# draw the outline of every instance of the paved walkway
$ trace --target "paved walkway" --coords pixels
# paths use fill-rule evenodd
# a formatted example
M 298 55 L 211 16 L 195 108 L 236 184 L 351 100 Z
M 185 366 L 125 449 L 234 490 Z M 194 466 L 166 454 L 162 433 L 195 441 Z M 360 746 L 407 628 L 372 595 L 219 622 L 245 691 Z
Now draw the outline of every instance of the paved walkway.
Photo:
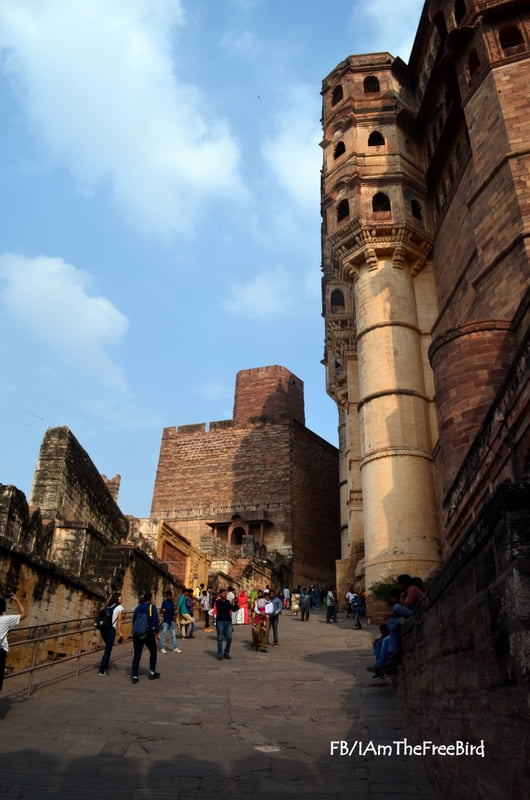
M 308 623 L 283 612 L 280 622 L 280 646 L 258 654 L 249 646 L 249 626 L 235 628 L 231 661 L 217 661 L 215 635 L 198 629 L 196 639 L 182 643 L 183 654 L 159 655 L 160 681 L 147 680 L 147 652 L 143 655 L 140 682 L 133 686 L 130 681 L 131 643 L 115 646 L 109 678 L 97 676 L 98 655 L 86 657 L 80 678 L 51 679 L 62 666 L 39 673 L 34 694 L 28 701 L 22 697 L 23 677 L 6 680 L 0 702 L 2 729 L 0 797 L 23 800 L 52 796 L 58 800 L 127 800 L 209 798 L 219 795 L 227 800 L 313 798 L 364 800 L 435 800 L 436 794 L 426 783 L 421 758 L 375 754 L 374 748 L 404 738 L 406 732 L 389 684 L 373 679 L 364 667 L 373 662 L 370 645 L 376 629 L 353 631 L 353 623 L 343 615 L 338 624 L 326 624 L 323 612 L 313 613 Z M 331 742 L 345 741 L 354 751 L 350 756 L 340 755 L 340 744 L 331 756 Z

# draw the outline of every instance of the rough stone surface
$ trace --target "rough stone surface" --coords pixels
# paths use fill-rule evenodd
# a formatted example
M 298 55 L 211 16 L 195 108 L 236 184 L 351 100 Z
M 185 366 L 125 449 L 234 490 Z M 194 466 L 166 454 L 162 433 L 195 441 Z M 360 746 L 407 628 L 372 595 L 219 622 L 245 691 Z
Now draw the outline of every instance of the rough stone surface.
M 0 716 L 9 730 L 2 747 L 0 797 L 34 800 L 36 796 L 52 795 L 57 800 L 92 800 L 97 796 L 128 800 L 209 798 L 221 796 L 242 800 L 277 797 L 370 800 L 397 798 L 432 800 L 438 795 L 426 782 L 421 758 L 377 755 L 364 749 L 401 740 L 408 735 L 390 686 L 383 680 L 374 681 L 364 667 L 372 663 L 370 643 L 374 630 L 354 631 L 352 621 L 339 616 L 339 624 L 326 624 L 322 610 L 303 622 L 284 611 L 279 624 L 280 646 L 258 654 L 249 645 L 250 627 L 236 626 L 230 661 L 217 661 L 215 635 L 198 630 L 195 639 L 182 643 L 183 654 L 159 655 L 157 667 L 162 675 L 158 681 L 148 681 L 144 654 L 139 685 L 131 685 L 129 673 L 132 652 L 129 641 L 114 648 L 109 678 L 97 677 L 98 657 L 88 656 L 80 676 L 53 683 L 52 675 L 64 665 L 38 678 L 37 689 L 28 702 L 21 697 L 24 678 L 9 678 L 0 700 Z M 350 757 L 330 754 L 330 742 L 362 742 L 363 756 L 355 751 Z
M 399 693 L 413 736 L 448 741 L 452 736 L 470 741 L 484 740 L 490 769 L 484 772 L 481 759 L 451 759 L 429 756 L 427 766 L 430 774 L 447 797 L 477 796 L 488 799 L 525 798 L 529 789 L 527 768 L 530 758 L 528 694 L 530 681 L 530 484 L 499 489 L 430 589 L 420 610 L 403 629 L 404 666 L 399 673 Z

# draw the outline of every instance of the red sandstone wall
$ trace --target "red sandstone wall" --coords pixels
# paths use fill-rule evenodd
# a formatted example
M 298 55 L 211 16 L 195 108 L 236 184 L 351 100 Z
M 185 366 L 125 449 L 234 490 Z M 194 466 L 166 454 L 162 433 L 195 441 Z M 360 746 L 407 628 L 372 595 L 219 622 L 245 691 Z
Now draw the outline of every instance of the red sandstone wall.
M 436 395 L 438 419 L 440 424 L 437 460 L 441 459 L 442 469 L 437 470 L 442 484 L 438 486 L 440 496 L 444 498 L 455 477 L 512 361 L 516 343 L 514 335 L 505 324 L 482 321 L 461 326 L 452 330 L 444 337 L 439 337 L 431 348 L 431 362 L 436 378 Z
M 335 448 L 288 417 L 284 422 L 260 422 L 241 424 L 234 422 L 212 423 L 208 432 L 203 426 L 188 426 L 164 429 L 151 511 L 153 518 L 174 520 L 179 531 L 198 547 L 201 533 L 212 531 L 206 523 L 229 519 L 237 511 L 244 519 L 246 508 L 251 518 L 267 515 L 273 526 L 266 527 L 264 542 L 269 550 L 294 551 L 300 581 L 315 580 L 321 575 L 323 581 L 330 581 L 334 572 L 334 561 L 339 555 L 338 454 Z
M 254 417 L 263 416 L 271 418 L 286 413 L 290 414 L 301 424 L 305 423 L 304 410 L 303 382 L 286 368 L 276 365 L 239 371 L 236 377 L 236 386 L 233 418 L 239 422 L 244 422 Z
M 506 375 L 524 331 L 517 331 L 516 312 L 530 283 L 530 264 L 526 242 L 530 209 L 528 142 L 530 138 L 529 71 L 528 60 L 497 64 L 471 92 L 464 79 L 467 51 L 463 50 L 458 64 L 464 95 L 463 111 L 469 136 L 470 160 L 458 184 L 451 188 L 452 194 L 439 217 L 433 256 L 439 305 L 439 316 L 434 329 L 430 356 L 435 378 L 436 400 L 439 423 L 439 445 L 435 454 L 440 519 L 444 518 L 443 504 L 447 493 Z M 454 153 L 448 151 L 444 170 L 454 159 Z
M 289 425 L 272 423 L 240 424 L 228 422 L 222 424 L 212 423 L 209 431 L 189 431 L 185 428 L 164 428 L 150 516 L 160 518 L 180 518 L 189 509 L 198 509 L 206 507 L 229 510 L 234 505 L 251 506 L 257 503 L 287 503 L 289 492 Z
M 335 560 L 340 558 L 339 468 L 337 449 L 303 427 L 295 425 L 292 429 L 291 444 L 291 486 L 293 547 L 296 557 L 297 574 L 293 574 L 293 584 L 301 583 L 305 585 L 316 581 L 321 585 L 335 583 Z

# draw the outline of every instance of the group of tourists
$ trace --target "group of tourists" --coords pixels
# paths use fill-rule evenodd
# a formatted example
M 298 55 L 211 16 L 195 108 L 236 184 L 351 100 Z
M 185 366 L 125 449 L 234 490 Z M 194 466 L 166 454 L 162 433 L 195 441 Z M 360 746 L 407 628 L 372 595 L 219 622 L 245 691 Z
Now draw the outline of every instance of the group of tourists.
M 205 633 L 216 629 L 218 660 L 229 659 L 234 625 L 251 625 L 251 645 L 257 651 L 266 653 L 271 639 L 274 647 L 279 645 L 279 619 L 283 609 L 290 609 L 294 617 L 301 613 L 301 621 L 308 621 L 311 609 L 326 605 L 326 623 L 337 622 L 339 603 L 336 587 L 298 586 L 290 592 L 288 586 L 277 592 L 267 585 L 264 589 L 253 589 L 248 596 L 242 589 L 237 596 L 233 587 L 221 587 L 215 592 L 202 584 L 194 589 L 184 588 L 175 603 L 172 590 L 168 588 L 159 609 L 155 604 L 151 592 L 146 592 L 133 613 L 132 628 L 133 658 L 131 668 L 132 684 L 138 683 L 140 662 L 144 646 L 149 652 L 149 680 L 157 680 L 161 674 L 156 670 L 158 653 L 167 654 L 170 641 L 171 651 L 178 654 L 183 652 L 177 641 L 177 634 L 184 640 L 195 638 L 197 619 L 203 619 Z M 373 644 L 376 665 L 367 668 L 378 678 L 396 672 L 400 657 L 399 626 L 411 616 L 425 595 L 421 579 L 404 574 L 397 577 L 397 586 L 390 594 L 391 610 L 385 616 L 385 623 L 380 626 L 380 636 Z M 121 593 L 115 592 L 99 613 L 97 624 L 105 644 L 99 668 L 99 677 L 108 677 L 111 654 L 114 644 L 123 640 L 123 618 L 124 610 Z M 8 649 L 7 632 L 27 616 L 25 610 L 15 593 L 9 593 L 9 599 L 18 605 L 18 614 L 5 615 L 7 599 L 0 599 L 0 690 L 2 686 Z M 355 628 L 361 629 L 360 617 L 364 612 L 364 597 L 351 588 L 345 595 L 347 616 L 353 615 Z
M 154 602 L 152 592 L 147 592 L 133 612 L 132 625 L 133 658 L 131 669 L 131 680 L 134 685 L 139 682 L 139 669 L 142 652 L 145 646 L 149 653 L 149 680 L 157 680 L 161 674 L 156 669 L 158 652 L 165 655 L 169 652 L 180 654 L 184 651 L 178 646 L 177 636 L 183 640 L 195 638 L 197 619 L 203 618 L 205 632 L 212 631 L 215 625 L 217 644 L 217 656 L 219 660 L 231 658 L 230 652 L 234 625 L 251 625 L 251 644 L 257 651 L 266 652 L 272 635 L 272 645 L 278 647 L 278 629 L 279 617 L 288 600 L 282 592 L 278 593 L 268 586 L 263 589 L 254 589 L 248 596 L 243 589 L 236 596 L 233 587 L 221 588 L 215 593 L 202 584 L 195 589 L 185 588 L 175 602 L 171 588 L 167 590 L 159 609 Z M 123 639 L 122 626 L 123 610 L 121 593 L 114 593 L 100 612 L 97 624 L 105 644 L 98 675 L 106 678 L 109 674 L 110 658 L 115 641 Z

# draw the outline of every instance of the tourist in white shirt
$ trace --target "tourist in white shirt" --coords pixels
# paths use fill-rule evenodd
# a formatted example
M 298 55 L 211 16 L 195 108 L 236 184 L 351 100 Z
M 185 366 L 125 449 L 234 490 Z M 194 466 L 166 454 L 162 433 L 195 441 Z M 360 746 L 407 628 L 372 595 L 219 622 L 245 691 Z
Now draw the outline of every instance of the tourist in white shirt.
M 9 599 L 17 604 L 19 613 L 15 615 L 3 615 L 6 608 L 6 599 L 0 599 L 0 691 L 2 688 L 6 663 L 7 655 L 9 648 L 7 636 L 9 630 L 20 623 L 27 615 L 25 610 L 18 598 L 14 593 L 9 593 Z

